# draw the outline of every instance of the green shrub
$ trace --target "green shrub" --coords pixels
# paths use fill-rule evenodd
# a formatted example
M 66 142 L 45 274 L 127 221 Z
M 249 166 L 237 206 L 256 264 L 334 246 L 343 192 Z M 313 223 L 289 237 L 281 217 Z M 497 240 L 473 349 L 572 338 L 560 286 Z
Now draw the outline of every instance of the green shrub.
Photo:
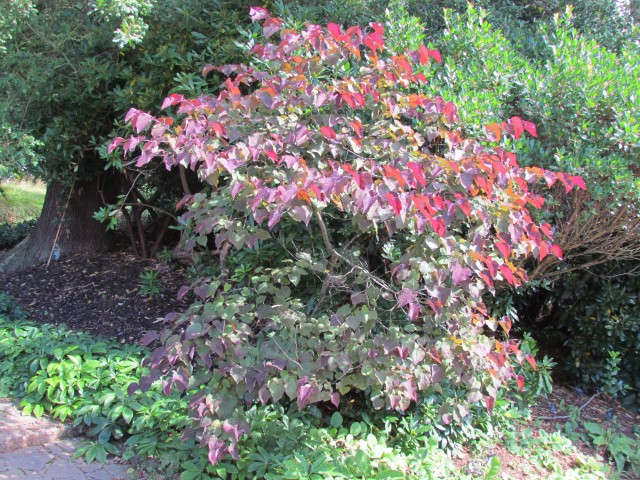
M 0 250 L 9 249 L 16 245 L 28 235 L 35 225 L 35 220 L 30 220 L 15 224 L 0 224 Z
M 564 371 L 581 382 L 585 386 L 602 389 L 608 393 L 625 396 L 622 386 L 626 386 L 626 403 L 638 409 L 640 390 L 640 298 L 640 277 L 635 276 L 606 278 L 607 271 L 600 270 L 601 275 L 571 275 L 556 283 L 550 301 L 554 306 L 553 313 L 554 325 L 536 335 L 541 338 L 545 336 L 563 345 L 557 345 L 557 356 L 564 361 L 560 362 Z

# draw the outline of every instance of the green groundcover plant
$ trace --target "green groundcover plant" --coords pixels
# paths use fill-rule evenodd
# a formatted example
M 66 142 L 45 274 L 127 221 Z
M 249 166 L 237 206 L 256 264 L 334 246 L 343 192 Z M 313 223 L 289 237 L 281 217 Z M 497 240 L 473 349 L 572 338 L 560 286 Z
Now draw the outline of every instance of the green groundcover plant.
M 184 434 L 208 446 L 210 463 L 217 464 L 229 456 L 239 459 L 239 443 L 252 431 L 243 414 L 255 402 L 265 405 L 294 401 L 300 411 L 311 405 L 338 410 L 354 397 L 372 408 L 405 411 L 425 394 L 451 384 L 458 394 L 442 404 L 438 413 L 443 423 L 461 422 L 475 403 L 492 410 L 502 385 L 524 388 L 523 363 L 535 368 L 536 360 L 509 337 L 511 319 L 490 317 L 482 297 L 502 285 L 520 286 L 527 278 L 522 262 L 531 255 L 541 260 L 550 255 L 561 256 L 548 223 L 535 223 L 530 208 L 541 209 L 545 202 L 532 184 L 561 185 L 565 191 L 586 187 L 581 177 L 519 165 L 516 156 L 496 144 L 504 137 L 518 139 L 525 133 L 536 136 L 535 125 L 519 117 L 489 124 L 478 138 L 464 138 L 456 105 L 424 91 L 433 62 L 442 62 L 440 53 L 423 45 L 411 50 L 392 40 L 387 46 L 383 24 L 373 22 L 368 28 L 310 25 L 298 31 L 260 7 L 251 9 L 252 19 L 263 26 L 249 40 L 247 65 L 205 66 L 203 74 L 216 70 L 229 76 L 218 95 L 193 98 L 174 93 L 164 100 L 165 117 L 132 108 L 125 118 L 137 134 L 111 141 L 109 153 L 120 147 L 140 168 L 159 157 L 168 169 L 180 165 L 196 171 L 208 188 L 179 202 L 189 210 L 181 218 L 186 251 L 208 248 L 219 256 L 219 266 L 181 290 L 180 296 L 192 291 L 197 299 L 185 314 L 169 316 L 170 330 L 145 338 L 162 342 L 150 359 L 151 374 L 138 386 L 144 390 L 162 376 L 164 393 L 198 391 L 189 402 L 195 425 Z
M 246 410 L 243 420 L 251 427 L 252 436 L 240 440 L 238 460 L 231 462 L 219 462 L 214 466 L 209 462 L 206 449 L 199 448 L 194 438 L 184 440 L 182 432 L 190 426 L 188 396 L 194 393 L 164 395 L 160 381 L 152 384 L 145 394 L 128 395 L 127 386 L 149 372 L 141 363 L 147 351 L 143 348 L 94 338 L 88 335 L 71 331 L 63 326 L 40 325 L 27 321 L 25 314 L 7 294 L 0 294 L 0 395 L 18 398 L 24 413 L 38 416 L 48 414 L 83 428 L 89 440 L 81 444 L 75 455 L 91 460 L 104 461 L 108 453 L 123 454 L 125 459 L 153 459 L 152 478 L 211 479 L 237 479 L 368 478 L 391 479 L 469 478 L 456 470 L 445 450 L 439 448 L 440 428 L 411 415 L 399 419 L 395 415 L 370 416 L 365 413 L 358 420 L 348 419 L 337 412 L 325 417 L 319 409 L 310 408 L 300 413 L 292 402 L 266 406 L 254 405 Z M 485 415 L 474 426 L 487 432 L 487 426 L 513 420 L 503 401 L 499 399 L 493 418 Z M 481 467 L 487 478 L 494 478 L 500 464 L 494 460 Z M 140 468 L 149 468 L 144 462 Z

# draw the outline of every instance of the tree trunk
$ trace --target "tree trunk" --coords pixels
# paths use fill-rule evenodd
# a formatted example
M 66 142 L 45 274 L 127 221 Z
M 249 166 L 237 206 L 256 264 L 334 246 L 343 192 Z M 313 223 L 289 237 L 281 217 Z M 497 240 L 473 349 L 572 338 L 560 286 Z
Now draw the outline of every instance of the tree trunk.
M 0 255 L 0 271 L 16 271 L 40 263 L 49 261 L 55 246 L 61 258 L 80 253 L 95 253 L 108 250 L 112 242 L 112 236 L 106 231 L 105 226 L 91 217 L 104 204 L 102 200 L 110 202 L 114 191 L 114 177 L 108 176 L 88 182 L 76 182 L 71 192 L 61 183 L 54 181 L 48 184 L 42 212 L 33 230 L 28 237 L 10 251 Z

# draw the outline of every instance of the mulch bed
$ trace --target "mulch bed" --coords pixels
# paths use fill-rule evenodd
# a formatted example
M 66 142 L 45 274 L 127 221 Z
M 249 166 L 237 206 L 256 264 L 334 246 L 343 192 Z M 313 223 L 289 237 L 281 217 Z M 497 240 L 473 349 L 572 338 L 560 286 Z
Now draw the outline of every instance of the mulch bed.
M 9 293 L 29 314 L 29 318 L 37 322 L 57 324 L 63 323 L 71 328 L 106 338 L 113 338 L 123 343 L 136 343 L 146 331 L 163 329 L 162 320 L 169 312 L 183 312 L 187 307 L 189 302 L 176 300 L 177 290 L 186 283 L 184 276 L 184 268 L 177 264 L 166 265 L 155 260 L 142 259 L 125 252 L 79 255 L 46 265 L 41 265 L 8 274 L 0 272 L 0 290 Z M 159 271 L 160 293 L 150 298 L 140 295 L 140 275 L 151 270 Z

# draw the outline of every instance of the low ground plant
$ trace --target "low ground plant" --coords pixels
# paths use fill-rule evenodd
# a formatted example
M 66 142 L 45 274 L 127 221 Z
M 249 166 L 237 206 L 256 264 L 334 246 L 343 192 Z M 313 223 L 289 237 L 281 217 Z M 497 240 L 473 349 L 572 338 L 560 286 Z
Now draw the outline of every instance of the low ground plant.
M 512 452 L 527 458 L 539 469 L 532 472 L 546 471 L 560 479 L 563 469 L 548 448 L 548 443 L 578 459 L 572 469 L 563 471 L 571 478 L 607 478 L 608 466 L 589 457 L 578 455 L 570 440 L 563 436 L 547 437 L 517 432 L 528 415 L 526 410 L 515 409 L 510 402 L 499 399 L 490 416 L 484 409 L 476 409 L 463 425 L 438 423 L 434 405 L 425 398 L 424 405 L 404 414 L 357 410 L 330 413 L 313 405 L 301 413 L 293 403 L 263 406 L 256 402 L 246 410 L 242 419 L 250 425 L 252 435 L 240 438 L 237 461 L 228 459 L 212 465 L 196 437 L 185 438 L 182 432 L 191 425 L 188 397 L 196 392 L 165 394 L 159 381 L 153 383 L 145 393 L 127 394 L 127 388 L 131 381 L 141 382 L 147 372 L 143 359 L 149 352 L 142 348 L 98 339 L 59 326 L 34 324 L 26 320 L 23 312 L 7 295 L 0 295 L 0 394 L 18 399 L 24 412 L 34 415 L 51 415 L 82 428 L 88 438 L 75 453 L 89 461 L 104 461 L 109 453 L 121 455 L 153 478 L 190 480 L 363 478 L 368 479 L 444 479 L 499 478 L 503 466 L 491 452 L 496 444 L 506 442 Z M 453 460 L 465 447 L 476 458 L 463 469 L 457 468 Z M 614 434 L 608 444 L 613 450 L 623 443 Z M 627 447 L 616 454 L 626 455 Z

